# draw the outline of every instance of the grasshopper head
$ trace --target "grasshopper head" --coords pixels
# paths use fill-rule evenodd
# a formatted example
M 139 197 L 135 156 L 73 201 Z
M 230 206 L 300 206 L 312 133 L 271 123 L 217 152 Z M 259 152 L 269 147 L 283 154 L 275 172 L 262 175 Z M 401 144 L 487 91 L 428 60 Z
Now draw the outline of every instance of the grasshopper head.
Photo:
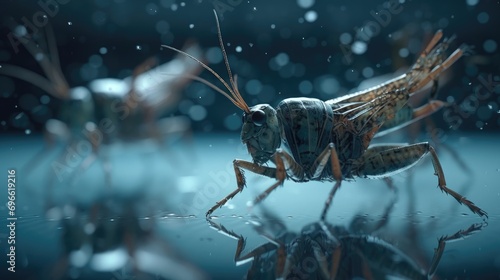
M 271 157 L 279 146 L 281 141 L 280 136 L 279 122 L 277 116 L 276 110 L 267 104 L 260 104 L 249 108 L 249 112 L 243 112 L 243 125 L 241 135 L 241 139 L 246 146 L 253 159 L 254 162 L 258 164 L 262 164 L 270 160 Z
M 163 46 L 170 49 L 187 56 L 196 61 L 204 68 L 213 74 L 224 86 L 227 92 L 202 78 L 193 76 L 192 78 L 205 84 L 223 95 L 237 107 L 243 111 L 243 124 L 241 136 L 243 143 L 247 145 L 247 148 L 255 163 L 260 164 L 266 163 L 271 157 L 279 146 L 281 141 L 280 134 L 279 124 L 276 111 L 269 104 L 260 104 L 250 108 L 245 101 L 238 89 L 237 80 L 237 76 L 232 74 L 222 38 L 217 14 L 214 9 L 220 46 L 228 74 L 229 78 L 229 84 L 218 74 L 211 68 L 198 59 L 185 52 L 170 46 L 164 45 Z

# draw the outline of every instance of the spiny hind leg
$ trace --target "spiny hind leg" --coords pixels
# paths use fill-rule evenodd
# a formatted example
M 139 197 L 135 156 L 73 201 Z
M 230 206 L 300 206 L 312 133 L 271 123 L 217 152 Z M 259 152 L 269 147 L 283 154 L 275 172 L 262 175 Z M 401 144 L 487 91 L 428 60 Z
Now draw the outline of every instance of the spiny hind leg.
M 435 250 L 427 275 L 429 279 L 433 279 L 434 275 L 436 272 L 439 263 L 445 248 L 447 242 L 451 242 L 463 239 L 481 230 L 485 226 L 488 224 L 484 223 L 479 223 L 477 224 L 473 224 L 468 228 L 464 230 L 460 230 L 452 235 L 448 236 L 442 236 L 438 241 L 438 246 Z
M 383 178 L 403 171 L 413 166 L 426 154 L 430 153 L 436 176 L 438 177 L 438 187 L 444 192 L 455 198 L 459 203 L 467 206 L 473 213 L 487 217 L 487 213 L 475 205 L 463 196 L 447 187 L 445 177 L 437 155 L 433 147 L 427 142 L 403 146 L 388 145 L 386 150 L 382 148 L 385 146 L 378 146 L 375 148 L 369 148 L 361 158 L 356 161 L 353 171 L 357 176 L 362 177 Z
M 425 77 L 410 87 L 409 90 L 412 94 L 413 93 L 422 88 L 430 82 L 434 80 L 437 80 L 438 76 L 452 65 L 460 58 L 461 58 L 465 51 L 459 48 L 454 51 L 445 61 L 438 65 Z

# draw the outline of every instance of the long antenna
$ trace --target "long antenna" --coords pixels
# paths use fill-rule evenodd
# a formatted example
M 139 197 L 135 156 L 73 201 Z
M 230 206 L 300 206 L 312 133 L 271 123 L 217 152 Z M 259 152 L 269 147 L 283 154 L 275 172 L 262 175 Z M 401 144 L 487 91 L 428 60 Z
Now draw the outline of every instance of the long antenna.
M 162 46 L 177 52 L 186 56 L 194 60 L 211 73 L 223 84 L 225 88 L 229 91 L 230 95 L 224 91 L 213 84 L 209 82 L 204 79 L 197 77 L 190 77 L 201 82 L 209 86 L 213 89 L 224 95 L 227 98 L 235 105 L 242 110 L 248 113 L 251 111 L 248 106 L 239 92 L 237 85 L 237 77 L 233 77 L 225 50 L 220 29 L 220 26 L 216 11 L 214 10 L 215 17 L 217 25 L 217 29 L 219 41 L 225 64 L 227 69 L 230 81 L 231 86 L 218 74 L 214 70 L 204 63 L 198 59 L 191 55 L 183 51 L 173 47 L 166 45 L 162 45 Z

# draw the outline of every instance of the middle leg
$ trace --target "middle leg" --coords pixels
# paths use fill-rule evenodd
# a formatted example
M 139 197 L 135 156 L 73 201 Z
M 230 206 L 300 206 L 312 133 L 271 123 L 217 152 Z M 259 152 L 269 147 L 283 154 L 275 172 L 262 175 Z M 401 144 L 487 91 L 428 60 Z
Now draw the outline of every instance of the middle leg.
M 312 167 L 311 174 L 314 174 L 312 178 L 320 178 L 321 175 L 329 159 L 332 169 L 331 171 L 335 181 L 335 185 L 330 192 L 321 215 L 321 221 L 324 221 L 326 217 L 326 214 L 330 206 L 332 201 L 335 194 L 341 186 L 342 176 L 340 164 L 335 148 L 334 144 L 330 143 L 326 149 L 319 156 L 314 163 Z

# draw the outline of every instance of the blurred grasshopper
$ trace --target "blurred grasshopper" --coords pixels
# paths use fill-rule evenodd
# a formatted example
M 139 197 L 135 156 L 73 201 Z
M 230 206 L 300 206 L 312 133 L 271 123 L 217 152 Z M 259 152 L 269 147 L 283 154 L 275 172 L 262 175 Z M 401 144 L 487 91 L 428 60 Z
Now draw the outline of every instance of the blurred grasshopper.
M 66 153 L 66 161 L 75 154 L 82 159 L 78 165 L 69 167 L 56 161 L 51 165 L 60 181 L 64 173 L 75 174 L 88 168 L 97 158 L 100 147 L 104 144 L 110 144 L 120 141 L 138 141 L 144 139 L 154 139 L 162 144 L 166 136 L 173 133 L 188 133 L 190 129 L 189 119 L 182 117 L 174 117 L 159 119 L 160 116 L 175 108 L 182 96 L 182 91 L 192 79 L 187 78 L 198 73 L 203 69 L 200 65 L 184 56 L 178 56 L 169 62 L 155 67 L 155 59 L 149 59 L 134 70 L 132 77 L 121 80 L 109 78 L 97 79 L 91 82 L 88 87 L 70 88 L 64 77 L 60 66 L 57 47 L 52 28 L 46 28 L 45 32 L 29 35 L 24 27 L 11 24 L 14 34 L 36 60 L 44 72 L 45 77 L 22 67 L 1 63 L 0 74 L 6 75 L 21 79 L 37 86 L 54 97 L 64 102 L 60 112 L 60 120 L 52 119 L 46 122 L 45 137 L 49 146 L 38 154 L 25 167 L 30 170 L 39 164 L 45 154 L 51 150 L 56 139 L 64 139 L 68 144 L 59 158 L 62 162 Z M 184 51 L 198 55 L 202 52 L 197 44 L 186 44 Z M 103 167 L 107 182 L 110 183 L 110 168 L 107 158 L 103 158 Z
M 334 196 L 342 181 L 357 177 L 372 178 L 384 178 L 408 169 L 414 165 L 424 156 L 430 153 L 440 189 L 455 198 L 459 203 L 465 204 L 473 213 L 487 217 L 487 213 L 462 196 L 446 186 L 445 176 L 434 148 L 426 142 L 411 145 L 403 144 L 389 144 L 370 146 L 371 141 L 377 132 L 386 124 L 385 129 L 403 126 L 432 113 L 444 106 L 444 102 L 434 101 L 414 110 L 406 103 L 411 96 L 430 82 L 437 79 L 439 75 L 463 55 L 464 47 L 455 50 L 448 58 L 444 59 L 444 53 L 448 47 L 447 39 L 438 44 L 443 34 L 439 30 L 434 36 L 410 70 L 401 76 L 369 89 L 326 101 L 305 97 L 285 99 L 279 103 L 276 109 L 268 104 L 259 104 L 249 108 L 237 88 L 237 76 L 232 76 L 223 42 L 216 14 L 219 41 L 230 80 L 230 86 L 213 70 L 194 57 L 170 46 L 166 47 L 193 58 L 220 80 L 230 94 L 203 79 L 198 79 L 225 96 L 236 106 L 243 111 L 243 123 L 241 138 L 254 162 L 234 159 L 234 168 L 238 187 L 206 212 L 207 219 L 218 208 L 222 207 L 227 201 L 243 190 L 245 183 L 243 169 L 278 180 L 254 200 L 254 205 L 260 202 L 288 178 L 296 182 L 319 181 L 336 181 L 327 199 L 321 217 L 323 221 Z M 269 162 L 275 163 L 276 167 L 264 166 Z
M 394 277 L 405 279 L 433 279 L 445 248 L 447 242 L 453 242 L 467 237 L 481 230 L 485 224 L 474 224 L 449 236 L 443 236 L 438 240 L 438 244 L 428 268 L 424 269 L 413 259 L 395 246 L 373 235 L 374 231 L 381 229 L 387 222 L 387 217 L 381 218 L 371 229 L 366 217 L 359 216 L 351 222 L 350 227 L 337 226 L 322 222 L 315 222 L 303 227 L 299 234 L 288 230 L 283 222 L 268 212 L 264 210 L 264 218 L 253 222 L 254 230 L 269 241 L 244 255 L 242 254 L 245 248 L 245 239 L 220 225 L 210 221 L 211 226 L 223 234 L 238 240 L 234 261 L 238 265 L 253 261 L 245 279 L 387 279 Z M 386 209 L 385 217 L 391 212 L 392 205 Z

